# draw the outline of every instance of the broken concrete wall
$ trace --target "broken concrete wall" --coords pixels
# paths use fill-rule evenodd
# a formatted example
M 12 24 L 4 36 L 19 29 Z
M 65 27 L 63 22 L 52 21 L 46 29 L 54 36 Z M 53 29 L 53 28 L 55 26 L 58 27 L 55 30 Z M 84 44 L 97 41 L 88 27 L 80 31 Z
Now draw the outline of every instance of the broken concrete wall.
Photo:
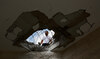
M 73 45 L 67 48 L 64 52 L 63 59 L 100 59 L 100 27 L 94 31 L 83 38 Z

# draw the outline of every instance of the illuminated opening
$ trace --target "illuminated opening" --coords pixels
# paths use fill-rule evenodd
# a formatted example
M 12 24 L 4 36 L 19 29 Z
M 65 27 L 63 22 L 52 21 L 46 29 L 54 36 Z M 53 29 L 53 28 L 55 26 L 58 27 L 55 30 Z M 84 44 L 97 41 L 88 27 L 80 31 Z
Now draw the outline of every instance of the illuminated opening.
M 49 44 L 53 43 L 54 40 L 53 37 L 55 33 L 53 30 L 45 29 L 41 30 L 39 30 L 35 32 L 30 36 L 26 39 L 27 42 L 32 43 L 36 45 L 42 45 L 40 46 L 51 45 Z

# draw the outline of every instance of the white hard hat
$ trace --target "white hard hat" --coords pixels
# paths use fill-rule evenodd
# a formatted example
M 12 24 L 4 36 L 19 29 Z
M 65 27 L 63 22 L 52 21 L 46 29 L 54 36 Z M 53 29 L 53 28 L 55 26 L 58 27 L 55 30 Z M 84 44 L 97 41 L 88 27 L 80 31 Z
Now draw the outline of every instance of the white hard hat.
M 50 30 L 51 34 L 54 35 L 56 33 L 52 30 Z

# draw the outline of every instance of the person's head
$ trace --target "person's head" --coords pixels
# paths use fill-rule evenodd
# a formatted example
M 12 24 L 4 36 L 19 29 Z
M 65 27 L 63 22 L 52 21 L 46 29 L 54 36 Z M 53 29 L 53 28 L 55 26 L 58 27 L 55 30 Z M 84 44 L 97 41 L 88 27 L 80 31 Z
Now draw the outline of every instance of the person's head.
M 47 37 L 49 32 L 47 30 L 46 32 L 45 30 L 45 34 Z

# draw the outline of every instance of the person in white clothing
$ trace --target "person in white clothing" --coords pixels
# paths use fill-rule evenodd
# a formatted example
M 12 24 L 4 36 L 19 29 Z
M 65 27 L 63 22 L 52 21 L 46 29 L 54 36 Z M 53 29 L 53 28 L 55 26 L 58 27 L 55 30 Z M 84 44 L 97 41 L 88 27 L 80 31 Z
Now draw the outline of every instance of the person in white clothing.
M 44 46 L 51 44 L 53 40 L 53 37 L 55 33 L 53 30 L 43 29 L 44 30 L 39 30 L 34 33 L 29 37 L 25 40 L 28 42 L 33 43 L 37 45 L 41 45 Z

